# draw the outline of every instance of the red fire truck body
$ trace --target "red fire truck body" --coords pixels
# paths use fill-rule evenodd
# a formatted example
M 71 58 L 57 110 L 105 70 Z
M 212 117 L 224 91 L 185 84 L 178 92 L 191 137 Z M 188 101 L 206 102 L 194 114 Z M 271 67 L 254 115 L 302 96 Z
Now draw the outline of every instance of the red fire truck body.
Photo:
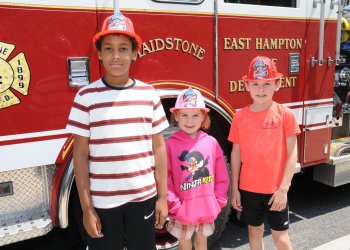
M 249 104 L 251 100 L 241 79 L 246 72 L 250 60 L 257 55 L 265 55 L 276 61 L 279 71 L 283 73 L 282 88 L 275 94 L 275 100 L 289 107 L 293 110 L 302 131 L 298 139 L 299 147 L 298 169 L 313 169 L 314 179 L 334 187 L 350 182 L 349 131 L 349 84 L 350 74 L 347 70 L 347 56 L 339 52 L 342 4 L 332 0 L 280 1 L 194 0 L 122 0 L 118 2 L 97 0 L 79 0 L 75 1 L 57 0 L 8 0 L 0 3 L 0 119 L 0 246 L 45 234 L 54 226 L 66 228 L 71 214 L 80 214 L 68 204 L 77 200 L 76 192 L 70 191 L 74 183 L 72 156 L 73 137 L 65 131 L 65 127 L 74 96 L 79 88 L 103 76 L 103 70 L 92 44 L 92 37 L 100 28 L 104 19 L 113 12 L 113 8 L 118 5 L 123 14 L 131 19 L 143 42 L 137 61 L 131 67 L 131 76 L 156 87 L 168 115 L 180 90 L 189 86 L 199 89 L 205 97 L 207 106 L 211 109 L 212 127 L 210 133 L 218 139 L 226 155 L 230 155 L 231 145 L 227 140 L 231 119 L 235 112 Z M 223 229 L 230 209 L 229 204 L 216 223 L 217 231 L 212 240 L 216 239 Z M 167 250 L 177 244 L 168 238 L 162 240 L 164 234 L 159 233 L 159 248 Z

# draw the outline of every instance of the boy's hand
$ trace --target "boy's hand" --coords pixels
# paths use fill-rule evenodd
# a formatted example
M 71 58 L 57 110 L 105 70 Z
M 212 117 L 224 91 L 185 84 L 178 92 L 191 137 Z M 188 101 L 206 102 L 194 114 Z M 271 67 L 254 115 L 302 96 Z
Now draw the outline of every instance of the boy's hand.
M 241 199 L 240 192 L 237 190 L 232 190 L 231 197 L 231 203 L 234 209 L 236 209 L 238 211 L 242 211 Z
M 162 229 L 168 215 L 168 210 L 166 198 L 158 198 L 156 202 L 155 210 L 155 227 L 158 229 Z
M 84 211 L 83 216 L 83 224 L 88 234 L 93 238 L 101 238 L 105 235 L 102 234 L 102 227 L 99 216 L 97 214 L 95 210 L 96 209 L 90 209 L 86 211 Z
M 269 201 L 268 204 L 269 205 L 271 205 L 270 210 L 271 211 L 281 211 L 286 208 L 287 200 L 287 191 L 285 191 L 277 190 L 272 196 Z

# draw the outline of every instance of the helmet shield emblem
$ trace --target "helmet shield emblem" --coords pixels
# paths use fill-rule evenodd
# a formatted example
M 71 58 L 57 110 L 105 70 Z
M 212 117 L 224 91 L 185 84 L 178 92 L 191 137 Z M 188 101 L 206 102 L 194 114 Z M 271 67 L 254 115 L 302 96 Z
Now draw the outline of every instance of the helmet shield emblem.
M 194 107 L 194 109 L 197 105 L 197 94 L 191 89 L 193 88 L 189 88 L 183 95 L 183 99 L 184 107 Z
M 257 79 L 263 79 L 267 78 L 268 74 L 268 67 L 263 60 L 260 59 L 255 63 L 254 68 L 254 78 Z

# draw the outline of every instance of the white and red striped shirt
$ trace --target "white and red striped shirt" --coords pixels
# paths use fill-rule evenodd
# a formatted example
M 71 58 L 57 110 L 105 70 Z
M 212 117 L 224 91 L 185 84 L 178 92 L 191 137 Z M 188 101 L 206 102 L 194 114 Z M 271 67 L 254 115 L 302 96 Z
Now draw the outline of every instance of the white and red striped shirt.
M 154 175 L 155 162 L 152 150 L 152 135 L 161 132 L 169 126 L 159 97 L 152 86 L 137 80 L 131 85 L 123 88 L 113 87 L 101 79 L 79 90 L 72 106 L 67 125 L 67 130 L 71 133 L 89 138 L 89 157 L 90 189 L 93 205 L 98 208 L 110 208 L 119 206 L 128 202 L 143 201 L 156 195 L 156 185 Z

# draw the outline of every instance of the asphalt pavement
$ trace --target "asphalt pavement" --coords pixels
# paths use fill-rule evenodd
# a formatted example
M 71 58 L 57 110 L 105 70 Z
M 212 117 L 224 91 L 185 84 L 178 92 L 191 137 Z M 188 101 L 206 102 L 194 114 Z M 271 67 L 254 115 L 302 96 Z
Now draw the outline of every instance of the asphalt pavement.
M 297 174 L 293 179 L 293 183 L 289 192 L 290 214 L 290 225 L 289 234 L 294 250 L 350 250 L 350 183 L 336 188 L 327 186 L 313 181 L 309 175 Z M 249 246 L 247 232 L 247 228 L 236 223 L 229 222 L 223 235 L 216 245 L 212 250 L 248 250 Z M 275 249 L 272 239 L 270 229 L 266 226 L 264 234 L 264 242 L 266 250 L 271 250 Z

